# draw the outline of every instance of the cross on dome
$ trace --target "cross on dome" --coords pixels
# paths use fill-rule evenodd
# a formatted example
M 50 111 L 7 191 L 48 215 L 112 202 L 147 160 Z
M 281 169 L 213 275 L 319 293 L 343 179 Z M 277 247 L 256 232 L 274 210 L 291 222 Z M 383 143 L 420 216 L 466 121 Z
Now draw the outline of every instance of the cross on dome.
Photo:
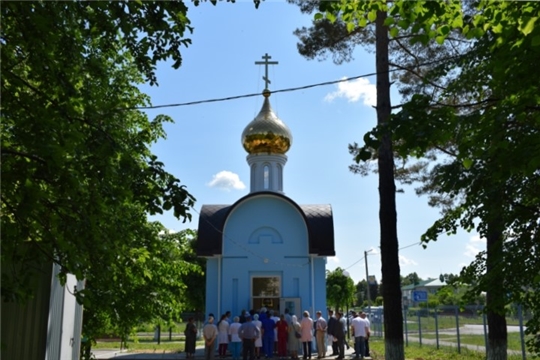
M 270 61 L 268 60 L 272 58 L 266 52 L 265 55 L 261 58 L 265 61 L 256 61 L 255 64 L 258 65 L 265 65 L 265 76 L 263 76 L 263 80 L 265 81 L 265 90 L 268 90 L 268 86 L 271 82 L 268 77 L 268 65 L 273 65 L 278 64 L 278 61 Z

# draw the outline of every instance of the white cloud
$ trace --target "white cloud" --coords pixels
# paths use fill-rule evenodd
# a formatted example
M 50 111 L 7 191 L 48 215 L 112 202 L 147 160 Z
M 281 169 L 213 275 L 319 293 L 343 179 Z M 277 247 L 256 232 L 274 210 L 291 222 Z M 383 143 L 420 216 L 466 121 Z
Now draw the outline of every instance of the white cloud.
M 399 260 L 400 266 L 414 265 L 418 265 L 418 263 L 411 259 L 409 259 L 402 255 L 399 255 Z
M 484 244 L 486 243 L 486 239 L 485 238 L 481 238 L 480 235 L 477 234 L 477 235 L 471 237 L 469 241 L 472 243 L 474 243 L 479 242 Z
M 374 247 L 372 246 L 368 251 L 368 255 L 373 255 L 380 254 L 380 251 L 378 247 Z
M 478 235 L 477 235 L 470 237 L 468 245 L 466 243 L 464 255 L 471 258 L 475 258 L 478 253 L 484 249 L 481 248 L 485 248 L 485 244 L 486 240 Z
M 337 264 L 338 263 L 340 263 L 340 259 L 336 256 L 332 256 L 334 257 L 328 257 L 329 261 L 333 262 Z
M 162 230 L 157 234 L 159 235 L 163 235 L 167 233 L 170 234 L 174 234 L 179 232 L 178 230 L 170 229 L 165 230 L 167 231 Z
M 337 90 L 326 95 L 324 100 L 331 103 L 336 98 L 344 97 L 350 102 L 358 102 L 359 100 L 363 100 L 363 104 L 367 106 L 376 106 L 376 85 L 369 82 L 369 79 L 365 78 L 359 78 L 354 80 L 341 82 L 337 84 Z M 343 77 L 342 79 L 347 79 L 347 77 Z
M 464 255 L 471 258 L 475 258 L 476 256 L 481 250 L 477 247 L 470 243 L 465 246 L 465 250 Z
M 214 177 L 212 179 L 206 186 L 219 188 L 223 190 L 230 191 L 231 189 L 240 190 L 245 189 L 245 184 L 240 180 L 239 175 L 229 171 L 222 171 L 212 176 Z

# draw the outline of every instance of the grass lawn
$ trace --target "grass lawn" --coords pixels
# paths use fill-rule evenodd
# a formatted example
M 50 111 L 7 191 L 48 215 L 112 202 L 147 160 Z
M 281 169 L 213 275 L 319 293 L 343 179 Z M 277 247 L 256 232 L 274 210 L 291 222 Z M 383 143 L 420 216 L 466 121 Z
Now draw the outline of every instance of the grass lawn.
M 178 341 L 161 340 L 160 344 L 156 344 L 158 343 L 152 339 L 143 339 L 136 341 L 130 340 L 125 344 L 124 348 L 127 347 L 130 351 L 137 352 L 157 352 L 161 353 L 166 352 L 180 353 L 184 351 L 184 340 Z M 121 349 L 120 341 L 111 341 L 99 341 L 91 347 L 94 349 Z M 202 346 L 204 341 L 198 341 L 197 346 Z
M 442 347 L 438 350 L 435 346 L 424 345 L 420 347 L 419 344 L 413 343 L 409 343 L 409 346 L 405 347 L 405 359 L 408 360 L 485 360 L 486 356 L 484 353 L 470 350 L 462 348 L 461 353 L 458 353 L 456 348 L 446 348 Z M 373 360 L 384 360 L 384 341 L 382 340 L 371 338 L 370 341 L 370 350 Z M 507 360 L 521 360 L 521 356 L 513 356 L 509 355 Z
M 153 333 L 155 329 L 155 325 L 149 324 L 143 324 L 137 330 L 137 335 L 131 336 L 123 348 L 126 348 L 134 352 L 174 352 L 179 353 L 184 351 L 184 338 L 183 331 L 186 325 L 185 323 L 178 323 L 171 329 L 164 327 L 161 332 L 161 340 L 159 345 L 154 339 Z M 120 339 L 116 338 L 112 338 L 108 339 L 102 339 L 92 346 L 93 349 L 121 349 L 120 343 Z M 202 341 L 197 343 L 197 345 L 203 345 Z M 171 335 L 169 338 L 169 331 L 171 331 Z

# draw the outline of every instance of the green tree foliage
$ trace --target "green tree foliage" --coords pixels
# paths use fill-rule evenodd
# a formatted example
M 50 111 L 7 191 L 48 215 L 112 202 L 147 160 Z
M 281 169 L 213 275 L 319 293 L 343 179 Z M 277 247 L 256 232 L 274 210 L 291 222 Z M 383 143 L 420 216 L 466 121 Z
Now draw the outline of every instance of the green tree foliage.
M 425 305 L 429 308 L 433 308 L 432 309 L 440 305 L 440 301 L 438 297 L 434 294 L 428 294 L 428 299 L 427 303 L 420 303 L 420 306 Z
M 423 281 L 418 275 L 416 272 L 413 272 L 402 278 L 401 282 L 402 286 L 413 285 L 417 285 L 421 282 Z
M 102 264 L 103 269 L 100 275 L 109 274 L 109 282 L 88 280 L 84 292 L 85 307 L 83 335 L 92 340 L 105 331 L 121 336 L 124 342 L 132 332 L 135 326 L 141 323 L 170 323 L 180 320 L 181 312 L 190 309 L 194 301 L 198 299 L 201 285 L 191 288 L 182 280 L 189 277 L 203 278 L 202 269 L 197 263 L 192 261 L 195 255 L 193 249 L 196 233 L 192 229 L 171 233 L 157 222 L 147 224 L 148 233 L 141 239 L 133 239 L 134 248 L 126 248 L 125 254 L 118 256 L 117 264 L 113 265 Z
M 319 13 L 318 18 L 325 17 L 332 21 L 339 15 L 349 31 L 378 19 L 382 10 L 389 14 L 384 23 L 393 37 L 399 36 L 401 29 L 410 29 L 415 35 L 413 42 L 428 43 L 432 38 L 439 44 L 444 43 L 452 28 L 459 28 L 466 37 L 480 39 L 479 43 L 484 45 L 484 54 L 493 54 L 510 43 L 508 50 L 525 50 L 524 44 L 537 46 L 539 42 L 534 25 L 538 16 L 538 9 L 526 3 L 510 5 L 484 1 L 472 2 L 476 12 L 471 15 L 461 12 L 461 2 L 391 2 L 382 1 L 352 2 L 343 1 L 339 4 L 324 2 L 325 15 Z M 469 187 L 462 185 L 477 176 L 456 176 L 456 164 L 464 166 L 468 172 L 474 160 L 471 149 L 475 147 L 485 156 L 487 147 L 485 141 L 490 144 L 505 143 L 504 127 L 499 120 L 505 117 L 514 119 L 515 113 L 503 111 L 497 122 L 498 127 L 483 127 L 486 132 L 475 130 L 473 143 L 469 144 L 459 160 L 437 179 L 451 185 L 446 190 L 437 184 L 436 189 L 453 197 L 462 194 L 468 194 L 460 205 L 466 204 L 476 209 L 472 211 L 464 210 L 461 206 L 445 209 L 444 220 L 432 227 L 431 235 L 444 231 L 454 231 L 459 223 L 469 228 L 473 227 L 475 218 L 480 216 L 482 220 L 478 231 L 486 237 L 488 246 L 485 258 L 480 257 L 469 273 L 461 273 L 464 278 L 481 279 L 474 284 L 484 284 L 476 287 L 476 291 L 488 287 L 487 296 L 490 351 L 487 358 L 494 359 L 506 359 L 506 327 L 502 304 L 507 299 L 505 286 L 494 285 L 503 275 L 501 261 L 504 251 L 505 230 L 502 209 L 506 204 L 501 204 L 505 199 L 500 180 L 492 175 L 500 173 L 494 164 L 501 163 L 490 159 L 481 166 L 485 175 L 489 175 L 493 181 L 476 181 Z M 482 62 L 485 56 L 473 56 L 459 64 L 464 68 L 475 68 L 465 77 L 460 77 L 460 82 L 453 82 L 456 73 L 460 73 L 461 68 L 443 65 L 431 80 L 439 81 L 450 74 L 450 83 L 445 88 L 452 88 L 455 83 L 454 92 L 443 91 L 436 94 L 424 94 L 413 96 L 410 112 L 403 111 L 402 125 L 410 119 L 412 111 L 424 125 L 437 127 L 439 121 L 452 112 L 445 110 L 439 111 L 433 122 L 426 121 L 422 114 L 426 112 L 426 106 L 421 107 L 414 99 L 435 98 L 439 109 L 464 102 L 466 107 L 456 106 L 463 112 L 473 112 L 481 105 L 493 104 L 489 99 L 486 104 L 470 99 L 486 101 L 493 90 L 498 100 L 499 92 L 492 88 L 491 72 L 503 74 L 501 85 L 506 86 L 510 62 L 497 60 L 499 67 L 494 66 L 486 72 Z M 378 149 L 379 165 L 381 157 L 380 148 L 386 143 L 389 132 L 395 134 L 387 122 L 379 122 L 377 137 L 365 137 L 368 147 Z M 423 132 L 416 132 L 416 128 L 407 126 L 408 130 L 416 133 L 415 139 L 394 137 L 406 143 L 404 147 L 415 151 L 415 146 L 422 148 L 422 154 L 427 154 L 425 143 L 431 139 Z M 450 123 L 449 130 L 459 130 L 459 136 L 463 136 L 462 128 L 463 114 L 458 112 L 461 118 L 460 124 Z M 364 148 L 358 152 L 357 159 L 372 159 L 372 153 Z M 439 140 L 436 144 L 443 148 L 453 139 L 450 135 Z M 485 117 L 482 109 L 476 112 L 476 118 L 468 117 L 469 121 L 478 124 L 478 116 Z M 525 223 L 537 223 L 538 215 L 528 217 Z M 530 232 L 530 224 L 525 239 L 534 238 L 537 231 Z M 479 70 L 484 82 L 476 82 L 475 72 Z M 467 199 L 473 193 L 476 200 L 467 204 Z M 509 134 L 509 139 L 516 141 L 518 137 Z M 474 54 L 481 45 L 466 54 Z M 538 101 L 528 104 L 537 108 Z M 470 80 L 479 86 L 469 86 Z M 531 59 L 538 56 L 533 50 Z M 402 358 L 397 352 L 394 358 Z M 405 158 L 410 153 L 402 152 Z M 508 25 L 512 30 L 504 31 Z M 533 93 L 537 94 L 537 89 L 533 87 Z M 466 188 L 468 192 L 460 192 Z M 523 98 L 531 99 L 530 95 Z M 465 150 L 458 146 L 459 151 Z M 528 58 L 524 63 L 529 64 Z
M 419 34 L 419 29 L 409 30 L 410 20 L 400 21 L 402 9 L 406 9 L 405 14 L 413 13 L 418 15 L 420 21 L 431 21 L 423 29 L 430 29 L 433 19 L 444 14 L 440 11 L 434 12 L 431 5 L 426 5 L 422 2 L 414 2 L 416 8 L 411 8 L 402 2 L 369 1 L 355 2 L 345 1 L 337 2 L 288 0 L 299 5 L 302 11 L 310 13 L 318 9 L 324 11 L 315 15 L 316 20 L 311 27 L 299 29 L 294 33 L 300 38 L 299 52 L 308 58 L 325 58 L 331 53 L 336 64 L 352 60 L 352 53 L 356 45 L 367 46 L 376 52 L 377 85 L 377 112 L 378 124 L 384 126 L 390 117 L 391 107 L 389 94 L 390 90 L 390 83 L 388 74 L 392 71 L 393 80 L 398 80 L 398 87 L 405 98 L 419 92 L 432 94 L 440 91 L 440 85 L 426 80 L 424 76 L 426 69 L 455 56 L 456 50 L 461 44 L 447 46 L 428 47 L 417 40 L 426 34 Z M 403 352 L 401 310 L 398 306 L 400 299 L 399 263 L 397 259 L 397 237 L 395 207 L 395 188 L 394 179 L 410 184 L 410 171 L 420 172 L 426 165 L 425 161 L 406 167 L 402 157 L 396 164 L 392 144 L 391 134 L 387 133 L 376 141 L 371 142 L 373 152 L 360 152 L 356 144 L 350 145 L 349 150 L 357 160 L 374 160 L 370 162 L 351 166 L 350 170 L 356 173 L 366 174 L 372 169 L 370 164 L 377 164 L 376 171 L 379 175 L 379 189 L 381 201 L 380 215 L 381 227 L 381 257 L 383 268 L 384 291 L 386 302 L 391 305 L 385 307 L 385 319 L 393 324 L 385 326 L 387 347 L 394 343 L 393 350 L 386 352 L 391 358 L 402 359 Z M 401 31 L 397 37 L 398 28 L 409 32 Z M 451 39 L 446 31 L 444 37 Z
M 462 281 L 472 286 L 471 297 L 485 291 L 487 295 L 490 359 L 506 359 L 506 326 L 504 318 L 505 303 L 515 301 L 537 309 L 540 280 L 540 264 L 538 260 L 540 196 L 539 179 L 540 158 L 539 83 L 531 74 L 540 55 L 540 28 L 535 26 L 540 9 L 537 2 L 496 2 L 480 1 L 474 3 L 474 12 L 467 16 L 456 16 L 445 26 L 459 28 L 464 35 L 474 40 L 474 46 L 453 61 L 425 76 L 435 82 L 444 77 L 448 80 L 443 91 L 435 96 L 424 94 L 415 96 L 391 122 L 390 128 L 396 138 L 401 140 L 397 149 L 403 156 L 414 155 L 422 156 L 431 148 L 445 149 L 446 158 L 428 174 L 435 185 L 433 190 L 458 200 L 443 211 L 443 217 L 434 224 L 423 237 L 424 241 L 436 240 L 441 233 L 453 233 L 460 227 L 477 230 L 487 241 L 487 248 L 470 266 L 463 270 L 460 277 Z M 540 317 L 533 317 L 528 324 L 527 332 L 534 334 L 540 329 Z M 438 42 L 437 36 L 445 25 L 441 25 L 433 34 L 427 33 L 422 42 L 434 38 Z M 538 337 L 532 337 L 529 343 L 531 351 L 539 351 Z
M 437 300 L 440 305 L 446 305 L 465 306 L 473 304 L 480 305 L 486 305 L 486 298 L 485 293 L 478 294 L 475 298 L 471 298 L 468 294 L 469 286 L 460 285 L 460 286 L 446 285 L 437 290 L 437 292 L 433 295 Z
M 333 271 L 327 271 L 326 278 L 326 283 L 327 303 L 335 308 L 336 310 L 343 309 L 348 306 L 353 304 L 355 300 L 356 288 L 353 281 L 346 271 L 338 267 Z
M 400 277 L 398 254 L 397 221 L 395 198 L 394 159 L 391 134 L 387 131 L 381 138 L 376 147 L 376 155 L 379 177 L 379 189 L 380 205 L 379 214 L 381 237 L 381 249 L 382 277 L 384 282 L 383 295 L 385 305 L 385 341 L 387 353 L 390 358 L 402 359 L 404 355 L 403 346 Z M 385 126 L 390 118 L 391 111 L 389 65 L 389 34 L 386 22 L 388 15 L 387 9 L 377 8 L 369 17 L 369 21 L 374 24 L 377 82 L 377 123 L 381 128 Z M 326 11 L 326 18 L 332 23 L 336 22 L 337 14 L 341 16 L 346 13 L 340 5 L 349 7 L 349 5 L 343 4 L 321 2 L 320 7 Z M 367 24 L 366 20 L 360 23 L 343 19 L 344 27 L 339 28 L 349 33 L 358 28 L 364 28 Z M 322 13 L 315 17 L 324 22 Z M 358 13 L 364 13 L 366 9 L 358 9 Z M 322 50 L 324 51 L 328 48 L 326 43 Z M 356 6 L 356 2 L 351 6 Z
M 146 214 L 153 214 L 172 209 L 178 218 L 190 219 L 188 211 L 194 200 L 176 177 L 164 171 L 164 165 L 150 152 L 149 145 L 164 135 L 161 125 L 167 118 L 159 116 L 151 122 L 141 111 L 123 109 L 149 104 L 148 98 L 137 90 L 136 85 L 146 79 L 155 82 L 155 62 L 171 57 L 179 67 L 181 60 L 179 47 L 190 42 L 181 36 L 189 29 L 185 6 L 180 2 L 157 3 L 145 2 L 9 2 L 2 6 L 1 54 L 2 58 L 2 233 L 2 297 L 8 300 L 23 300 L 31 290 L 32 264 L 48 261 L 57 262 L 80 279 L 93 277 L 90 273 L 99 264 L 115 263 L 117 254 L 125 250 L 125 238 L 142 236 L 147 228 Z M 140 36 L 142 31 L 148 31 L 147 36 Z
M 148 97 L 138 90 L 137 85 L 145 81 L 156 83 L 155 70 L 158 61 L 172 59 L 175 69 L 181 65 L 180 47 L 191 43 L 183 35 L 191 30 L 184 2 L 68 2 L 43 1 L 39 2 L 7 2 L 1 6 L 1 88 L 2 158 L 1 227 L 2 296 L 4 300 L 22 302 L 32 295 L 36 269 L 42 264 L 59 263 L 63 268 L 62 279 L 68 272 L 87 282 L 86 289 L 76 293 L 85 306 L 87 323 L 110 323 L 125 336 L 134 320 L 156 317 L 170 318 L 181 309 L 183 285 L 178 277 L 200 269 L 181 259 L 189 250 L 184 240 L 192 234 L 168 235 L 161 225 L 147 221 L 147 215 L 173 210 L 176 217 L 185 221 L 191 218 L 189 211 L 195 201 L 176 176 L 167 172 L 164 165 L 150 150 L 151 144 L 164 136 L 162 122 L 172 120 L 161 115 L 152 120 L 134 108 L 150 104 Z M 99 326 L 89 326 L 86 330 L 92 335 Z
M 356 297 L 355 302 L 355 306 L 363 306 L 364 301 L 367 300 L 367 280 L 363 280 L 358 282 L 355 286 L 356 290 L 355 297 Z
M 192 272 L 192 271 L 182 273 L 180 277 L 181 281 L 189 291 L 185 292 L 183 298 L 183 303 L 186 310 L 198 313 L 202 313 L 205 307 L 206 289 L 206 279 L 205 275 L 206 271 L 206 258 L 198 257 L 196 253 L 197 243 L 198 239 L 194 236 L 189 242 L 189 248 L 183 253 L 183 260 L 192 264 L 196 264 L 201 271 Z
M 438 298 L 440 305 L 458 305 L 459 303 L 457 293 L 453 287 L 449 286 L 444 286 L 438 290 L 436 294 Z
M 458 275 L 457 275 L 450 273 L 444 273 L 439 276 L 439 280 L 444 283 L 451 284 L 458 279 Z
M 392 24 L 391 28 L 394 34 L 399 27 L 399 36 L 390 37 L 388 44 L 389 48 L 388 59 L 389 69 L 393 87 L 397 88 L 403 99 L 408 99 L 415 94 L 434 94 L 440 92 L 444 87 L 444 82 L 440 80 L 436 83 L 425 77 L 427 71 L 457 56 L 466 48 L 470 46 L 466 39 L 457 31 L 453 31 L 447 36 L 443 45 L 419 42 L 417 34 L 408 28 L 400 28 L 398 24 L 404 25 L 398 14 L 387 21 Z M 367 18 L 363 18 L 353 25 L 340 15 L 335 16 L 328 14 L 326 18 L 319 14 L 310 27 L 304 27 L 297 29 L 294 33 L 299 38 L 298 49 L 299 53 L 309 59 L 316 59 L 323 60 L 331 56 L 334 63 L 339 64 L 354 60 L 353 53 L 358 46 L 363 47 L 370 52 L 374 52 L 375 40 L 375 23 Z M 416 180 L 421 180 L 426 168 L 435 158 L 433 157 L 411 163 L 410 159 L 401 157 L 394 152 L 394 175 L 396 180 L 405 185 L 409 185 Z M 371 173 L 378 173 L 376 151 L 360 153 L 362 149 L 357 143 L 349 144 L 349 152 L 356 159 L 355 163 L 349 166 L 351 172 L 365 176 Z M 302 12 L 313 13 L 319 9 L 321 1 L 287 0 L 299 6 Z M 431 194 L 430 199 L 438 204 L 449 202 L 447 198 Z M 359 162 L 360 158 L 366 157 L 372 160 Z M 401 104 L 393 104 L 394 109 L 400 108 Z M 325 1 L 322 8 L 328 5 Z M 378 143 L 373 145 L 375 150 Z M 402 188 L 397 192 L 403 192 Z M 411 40 L 416 40 L 413 44 Z
M 382 291 L 379 291 L 379 284 L 377 283 L 371 283 L 370 285 L 369 283 L 370 295 L 370 300 L 372 301 L 377 298 Z
M 485 290 L 487 295 L 490 358 L 505 358 L 506 348 L 500 349 L 501 338 L 506 337 L 505 304 L 514 301 L 538 308 L 537 294 L 540 284 L 540 264 L 538 259 L 540 200 L 539 174 L 540 140 L 538 82 L 525 74 L 533 70 L 540 53 L 538 39 L 540 32 L 534 25 L 540 9 L 537 3 L 502 3 L 492 4 L 480 2 L 482 12 L 472 18 L 470 27 L 474 27 L 478 40 L 474 49 L 446 70 L 459 73 L 440 98 L 416 97 L 395 120 L 404 118 L 425 124 L 414 131 L 422 131 L 427 127 L 442 127 L 432 133 L 423 134 L 432 144 L 455 143 L 453 155 L 447 162 L 435 168 L 432 174 L 441 191 L 460 198 L 458 205 L 445 211 L 442 218 L 431 227 L 424 237 L 425 241 L 436 240 L 440 233 L 454 232 L 458 225 L 468 229 L 475 228 L 487 241 L 487 248 L 461 275 L 462 281 L 473 285 L 470 298 Z M 440 106 L 450 97 L 455 98 L 466 92 L 473 95 L 452 107 Z M 536 317 L 527 324 L 529 333 L 538 332 L 540 319 Z M 540 350 L 538 339 L 534 337 L 528 342 L 532 349 Z M 415 107 L 414 116 L 409 110 Z M 414 106 L 423 102 L 422 107 Z

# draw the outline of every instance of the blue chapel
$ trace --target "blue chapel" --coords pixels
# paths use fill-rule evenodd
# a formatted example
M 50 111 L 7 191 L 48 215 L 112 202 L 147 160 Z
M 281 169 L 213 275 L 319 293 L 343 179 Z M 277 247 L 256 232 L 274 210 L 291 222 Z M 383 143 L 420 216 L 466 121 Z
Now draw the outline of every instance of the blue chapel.
M 292 135 L 287 125 L 275 115 L 270 104 L 270 92 L 267 87 L 263 92 L 264 102 L 258 115 L 247 125 L 242 134 L 241 141 L 247 153 L 247 162 L 250 168 L 250 193 L 230 205 L 203 205 L 199 216 L 197 251 L 198 256 L 206 258 L 206 313 L 222 314 L 229 311 L 238 316 L 242 310 L 259 309 L 263 307 L 282 313 L 286 309 L 299 317 L 305 309 L 313 315 L 316 310 L 326 310 L 326 260 L 328 256 L 335 256 L 333 218 L 331 204 L 300 205 L 284 194 L 283 170 L 287 161 L 286 153 L 292 144 Z

